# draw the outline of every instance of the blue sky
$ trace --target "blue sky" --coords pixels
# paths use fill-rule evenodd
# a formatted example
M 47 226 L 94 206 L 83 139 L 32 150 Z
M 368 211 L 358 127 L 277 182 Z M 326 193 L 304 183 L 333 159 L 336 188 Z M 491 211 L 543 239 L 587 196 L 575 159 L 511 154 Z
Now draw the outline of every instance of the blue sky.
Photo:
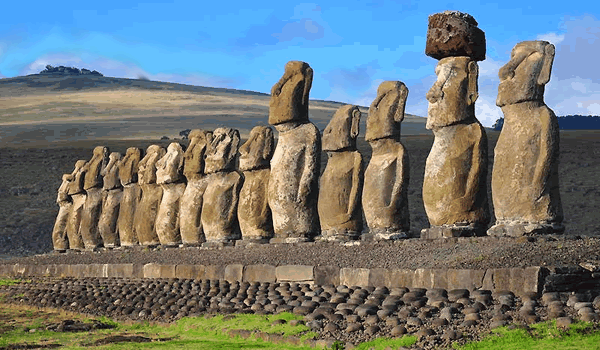
M 597 63 L 600 57 L 600 2 L 554 1 L 521 1 L 506 0 L 496 3 L 478 2 L 353 0 L 310 2 L 263 1 L 121 1 L 104 0 L 102 7 L 96 2 L 68 1 L 26 1 L 3 3 L 3 18 L 0 22 L 0 78 L 38 73 L 47 65 L 64 65 L 98 70 L 106 76 L 133 78 L 144 76 L 149 79 L 197 85 L 234 88 L 269 93 L 272 86 L 281 77 L 285 63 L 290 60 L 307 61 L 315 71 L 310 98 L 336 101 L 368 106 L 375 97 L 377 87 L 383 80 L 401 80 L 410 88 L 405 112 L 422 116 L 427 116 L 426 93 L 434 82 L 436 60 L 424 55 L 428 15 L 447 10 L 456 10 L 472 14 L 487 37 L 487 58 L 480 63 L 479 98 L 476 103 L 476 115 L 484 125 L 490 126 L 503 114 L 495 105 L 498 83 L 498 69 L 509 60 L 511 48 L 520 41 L 543 39 L 555 44 L 556 52 L 551 81 L 546 87 L 546 103 L 559 115 L 575 114 L 600 115 L 600 70 Z

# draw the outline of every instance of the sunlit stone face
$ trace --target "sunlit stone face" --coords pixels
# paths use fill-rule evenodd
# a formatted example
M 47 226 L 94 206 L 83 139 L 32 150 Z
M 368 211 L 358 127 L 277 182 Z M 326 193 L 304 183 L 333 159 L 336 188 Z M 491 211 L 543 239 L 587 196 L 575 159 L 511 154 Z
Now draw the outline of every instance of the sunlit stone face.
M 240 152 L 239 167 L 242 171 L 265 168 L 269 167 L 271 158 L 274 150 L 274 140 L 273 131 L 270 127 L 262 126 L 257 126 L 252 129 L 248 139 L 240 148 Z
M 352 150 L 356 149 L 356 138 L 359 132 L 359 124 L 361 113 L 356 105 L 346 105 L 339 108 L 333 116 L 331 120 L 323 132 L 322 143 L 322 150 L 325 151 Z

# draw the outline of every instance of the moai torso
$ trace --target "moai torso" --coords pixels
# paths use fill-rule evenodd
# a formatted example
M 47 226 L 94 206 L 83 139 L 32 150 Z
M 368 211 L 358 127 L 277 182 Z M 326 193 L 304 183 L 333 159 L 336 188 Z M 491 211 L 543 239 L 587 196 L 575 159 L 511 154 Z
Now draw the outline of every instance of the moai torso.
M 189 133 L 190 143 L 184 154 L 184 164 L 183 173 L 187 180 L 187 185 L 181 199 L 180 205 L 179 218 L 181 238 L 184 245 L 196 246 L 206 241 L 202 227 L 201 216 L 203 201 L 203 196 L 208 184 L 204 172 L 205 163 L 204 159 L 207 148 L 211 141 L 213 133 L 195 128 Z
M 274 138 L 272 128 L 264 126 L 257 126 L 252 129 L 249 137 L 246 143 L 240 147 L 239 169 L 243 172 L 244 178 L 244 182 L 240 194 L 237 214 L 243 241 L 265 243 L 274 236 L 271 210 L 268 204 L 268 184 L 270 176 L 270 162 L 274 149 Z
M 207 176 L 207 186 L 203 196 L 203 202 L 211 204 L 202 206 L 201 221 L 207 245 L 216 244 L 230 244 L 234 241 L 241 238 L 237 216 L 237 210 L 239 194 L 244 179 L 235 169 L 235 165 L 240 139 L 238 130 L 227 128 L 217 128 L 213 133 L 211 143 L 208 148 L 205 163 L 205 172 Z
M 185 185 L 182 174 L 184 157 L 184 153 L 180 144 L 176 143 L 171 143 L 168 147 L 165 155 L 157 161 L 157 183 L 161 185 L 163 192 L 160 205 L 157 214 L 155 228 L 161 244 L 167 246 L 176 246 L 181 242 L 181 238 L 179 228 L 179 214 L 180 200 L 185 190 Z
M 357 106 L 347 105 L 338 109 L 324 131 L 322 141 L 322 149 L 328 153 L 328 161 L 320 180 L 318 203 L 318 209 L 321 228 L 320 240 L 330 240 L 343 241 L 359 238 L 363 228 L 362 220 L 361 201 L 363 178 L 363 163 L 361 154 L 356 149 L 356 138 L 359 132 L 360 111 Z
M 108 160 L 109 152 L 107 147 L 99 146 L 94 148 L 92 159 L 87 162 L 84 168 L 85 175 L 84 188 L 86 191 L 93 188 L 102 188 L 103 184 L 102 172 L 104 168 L 108 164 Z
M 117 223 L 120 205 L 123 192 L 118 173 L 118 167 L 121 161 L 121 155 L 117 152 L 112 152 L 109 157 L 108 165 L 100 172 L 103 177 L 103 191 L 102 210 L 99 219 L 98 229 L 105 247 L 114 247 L 119 245 L 119 238 L 117 230 Z
M 319 131 L 308 119 L 308 104 L 313 72 L 307 63 L 299 61 L 291 61 L 286 64 L 284 76 L 272 87 L 269 112 L 269 123 L 274 125 L 279 134 L 279 139 L 271 163 L 271 171 L 268 189 L 268 202 L 272 212 L 275 236 L 271 241 L 280 243 L 305 241 L 312 240 L 320 231 L 317 208 L 318 190 L 318 181 L 321 145 Z
M 372 156 L 365 172 L 365 176 L 362 201 L 363 208 L 369 231 L 369 236 L 375 239 L 398 239 L 407 237 L 410 226 L 408 206 L 408 199 L 409 169 L 408 154 L 399 139 L 400 135 L 400 124 L 404 118 L 404 111 L 408 90 L 402 82 L 396 81 L 386 81 L 379 85 L 377 97 L 370 106 L 367 124 L 366 139 L 372 147 Z
M 125 157 L 121 161 L 118 166 L 119 170 L 118 172 L 120 181 L 123 188 L 123 193 L 120 204 L 117 224 L 120 242 L 121 246 L 130 246 L 138 244 L 138 240 L 134 230 L 134 220 L 136 208 L 141 196 L 141 190 L 137 182 L 138 178 L 137 174 L 139 163 L 142 157 L 142 151 L 138 148 L 132 147 L 127 149 Z
M 63 174 L 61 184 L 59 187 L 56 201 L 59 206 L 59 211 L 56 218 L 52 234 L 53 250 L 62 251 L 69 248 L 67 234 L 68 217 L 72 206 L 72 200 L 68 193 L 68 187 L 71 180 L 71 174 Z
M 72 198 L 72 205 L 67 217 L 66 232 L 67 238 L 69 242 L 69 248 L 75 250 L 80 250 L 84 248 L 84 244 L 81 235 L 79 231 L 80 227 L 83 210 L 86 198 L 86 194 L 84 188 L 84 179 L 85 175 L 84 171 L 84 167 L 87 162 L 84 160 L 78 160 L 75 165 L 75 169 L 68 177 L 67 194 Z
M 94 249 L 102 245 L 102 239 L 98 227 L 102 209 L 103 195 L 102 190 L 103 184 L 102 173 L 108 162 L 109 151 L 107 147 L 99 146 L 94 148 L 92 159 L 85 164 L 84 169 L 85 174 L 84 187 L 86 193 L 86 197 L 83 209 L 80 227 L 80 232 L 86 249 Z
M 495 155 L 492 176 L 492 195 L 497 222 L 488 232 L 489 234 L 517 236 L 534 233 L 559 233 L 563 231 L 562 220 L 562 207 L 560 198 L 558 177 L 559 129 L 555 113 L 543 103 L 544 85 L 549 81 L 554 54 L 554 45 L 544 41 L 528 41 L 517 44 L 512 52 L 511 59 L 499 72 L 500 81 L 497 105 L 501 107 L 505 118 L 503 127 L 494 151 Z
M 155 223 L 158 210 L 162 197 L 162 187 L 156 183 L 156 162 L 166 154 L 165 149 L 157 145 L 152 145 L 147 148 L 146 154 L 139 164 L 138 173 L 138 182 L 142 190 L 142 194 L 141 199 L 136 208 L 134 220 L 134 228 L 140 245 L 156 245 L 160 243 L 155 228 Z

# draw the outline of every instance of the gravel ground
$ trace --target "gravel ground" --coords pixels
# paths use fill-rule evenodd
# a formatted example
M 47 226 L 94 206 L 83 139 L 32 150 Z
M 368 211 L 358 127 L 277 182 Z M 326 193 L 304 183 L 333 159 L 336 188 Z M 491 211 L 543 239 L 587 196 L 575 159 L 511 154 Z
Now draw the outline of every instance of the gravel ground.
M 448 290 L 440 289 L 367 287 L 325 286 L 291 283 L 228 282 L 215 280 L 86 278 L 73 279 L 39 278 L 29 283 L 0 287 L 0 294 L 6 294 L 8 302 L 62 309 L 118 319 L 170 322 L 185 316 L 241 313 L 274 314 L 287 311 L 304 316 L 302 323 L 317 333 L 319 339 L 339 340 L 348 345 L 353 345 L 379 337 L 395 337 L 413 333 L 419 339 L 415 347 L 426 349 L 449 347 L 454 342 L 463 343 L 470 340 L 477 340 L 491 329 L 502 326 L 523 327 L 536 322 L 554 319 L 561 328 L 576 320 L 599 323 L 600 297 L 592 294 L 548 293 L 539 296 L 534 293 L 517 296 L 508 291 L 494 293 L 484 290 L 470 291 L 463 289 Z
M 481 237 L 434 240 L 409 239 L 392 242 L 361 242 L 357 245 L 348 246 L 332 243 L 271 244 L 246 247 L 200 248 L 145 248 L 102 250 L 95 252 L 81 252 L 53 253 L 34 256 L 0 260 L 0 264 L 88 264 L 127 263 L 142 264 L 147 263 L 217 265 L 238 264 L 249 265 L 253 264 L 288 265 L 308 265 L 365 268 L 401 268 L 405 269 L 428 268 L 467 268 L 474 269 L 545 266 L 575 265 L 586 262 L 597 263 L 600 259 L 600 238 L 594 237 L 560 236 L 513 238 Z

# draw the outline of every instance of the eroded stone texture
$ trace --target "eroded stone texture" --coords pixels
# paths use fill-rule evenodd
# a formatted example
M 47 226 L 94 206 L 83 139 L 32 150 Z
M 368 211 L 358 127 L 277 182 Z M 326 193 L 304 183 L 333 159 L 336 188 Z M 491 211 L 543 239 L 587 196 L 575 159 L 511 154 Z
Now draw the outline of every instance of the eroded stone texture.
M 384 81 L 378 88 L 377 96 L 370 106 L 367 123 L 366 139 L 372 147 L 372 156 L 365 172 L 365 177 L 362 195 L 362 205 L 369 230 L 369 235 L 376 239 L 399 239 L 408 237 L 408 232 L 410 228 L 410 220 L 408 208 L 409 160 L 407 151 L 399 140 L 400 136 L 400 124 L 404 118 L 404 112 L 408 91 L 404 83 L 397 81 Z
M 477 96 L 477 84 L 478 70 L 477 63 L 468 57 L 450 57 L 440 60 L 436 68 L 437 80 L 426 96 L 429 102 L 427 128 L 433 130 L 435 140 L 426 162 L 423 189 L 423 201 L 431 225 L 430 229 L 421 230 L 421 238 L 434 238 L 479 235 L 485 234 L 485 228 L 490 218 L 487 197 L 486 175 L 487 171 L 487 137 L 484 129 L 475 117 L 474 106 Z
M 312 83 L 313 71 L 307 63 L 299 61 L 291 61 L 286 64 L 284 76 L 272 87 L 269 112 L 269 121 L 279 133 L 279 139 L 271 163 L 271 171 L 268 189 L 268 203 L 272 211 L 274 230 L 275 235 L 271 242 L 296 242 L 312 240 L 320 231 L 317 206 L 318 198 L 318 181 L 320 162 L 321 145 L 320 134 L 316 126 L 308 121 L 308 109 L 309 93 Z
M 78 160 L 73 171 L 68 178 L 67 193 L 72 199 L 72 205 L 68 215 L 66 231 L 70 249 L 77 250 L 84 249 L 84 244 L 79 230 L 80 226 L 83 208 L 86 198 L 86 194 L 84 188 L 84 174 L 83 169 L 86 163 L 86 160 Z
M 330 122 L 323 132 L 322 147 L 328 154 L 328 162 L 320 180 L 318 203 L 318 209 L 321 231 L 319 239 L 330 241 L 345 241 L 359 238 L 363 227 L 361 205 L 361 199 L 363 183 L 363 163 L 361 154 L 356 149 L 356 139 L 359 133 L 359 125 L 361 113 L 357 106 L 346 105 L 339 108 L 333 116 Z
M 160 184 L 163 190 L 163 194 L 156 218 L 155 229 L 161 244 L 167 246 L 175 246 L 181 244 L 181 238 L 179 228 L 179 214 L 180 200 L 185 190 L 184 178 L 182 173 L 184 160 L 184 151 L 179 143 L 173 142 L 168 146 L 166 154 L 156 163 L 157 171 L 157 183 Z
M 114 247 L 119 245 L 119 238 L 117 228 L 117 223 L 121 200 L 123 192 L 119 177 L 119 165 L 121 161 L 121 154 L 117 152 L 112 152 L 109 156 L 109 161 L 105 168 L 100 172 L 103 177 L 102 208 L 99 220 L 98 229 L 105 247 Z
M 139 163 L 142 157 L 142 150 L 136 147 L 132 147 L 127 149 L 125 157 L 121 161 L 118 166 L 119 170 L 118 173 L 121 184 L 123 188 L 123 192 L 120 205 L 117 224 L 120 242 L 121 246 L 132 246 L 138 244 L 138 239 L 134 229 L 134 218 L 137 205 L 141 198 L 141 190 L 138 184 L 138 175 L 137 175 Z
M 59 211 L 56 218 L 52 234 L 53 248 L 57 251 L 63 251 L 69 248 L 69 244 L 67 234 L 67 227 L 68 219 L 72 206 L 72 200 L 68 193 L 68 187 L 71 180 L 72 179 L 71 174 L 63 174 L 61 184 L 58 189 L 58 193 L 56 202 L 59 206 Z
M 486 48 L 485 33 L 477 27 L 478 23 L 471 15 L 455 11 L 446 11 L 444 12 L 430 15 L 428 27 L 426 49 L 425 54 L 438 60 L 446 57 L 467 56 L 474 60 L 479 61 L 485 60 Z
M 555 113 L 543 103 L 544 85 L 549 81 L 555 52 L 555 46 L 545 41 L 527 41 L 517 44 L 512 50 L 511 59 L 499 72 L 500 81 L 497 103 L 504 113 L 504 125 L 495 148 L 494 164 L 492 176 L 492 195 L 496 219 L 495 225 L 488 230 L 488 234 L 516 236 L 541 233 L 559 233 L 564 232 L 562 207 L 559 190 L 558 167 L 559 145 L 559 129 Z
M 225 128 L 217 128 L 213 133 L 212 139 L 207 151 L 207 156 L 205 162 L 205 169 L 207 185 L 203 198 L 204 203 L 210 203 L 210 205 L 203 205 L 201 216 L 202 225 L 207 243 L 228 243 L 241 238 L 237 216 L 237 209 L 239 194 L 243 181 L 242 177 L 235 169 L 235 162 L 240 140 L 239 131 L 235 129 Z
M 199 129 L 193 129 L 189 135 L 190 143 L 184 154 L 184 166 L 183 173 L 187 180 L 187 185 L 180 201 L 180 206 L 179 217 L 181 238 L 184 245 L 191 246 L 197 246 L 206 241 L 203 231 L 201 220 L 201 214 L 203 202 L 203 195 L 206 189 L 207 183 L 204 173 L 204 169 L 205 163 L 204 159 L 207 147 L 211 143 L 212 136 L 212 132 Z
M 268 240 L 274 236 L 271 210 L 268 204 L 268 184 L 270 176 L 270 163 L 274 150 L 274 140 L 273 131 L 270 127 L 262 126 L 256 126 L 251 131 L 248 140 L 240 147 L 239 170 L 243 172 L 244 178 L 244 182 L 240 194 L 237 214 L 243 241 L 262 243 L 268 243 Z
M 81 220 L 80 228 L 80 232 L 86 249 L 94 249 L 102 245 L 102 240 L 98 228 L 99 221 L 102 209 L 102 189 L 103 183 L 102 172 L 108 163 L 109 149 L 103 146 L 98 146 L 94 148 L 92 158 L 86 164 L 82 170 L 85 173 L 84 188 L 86 192 L 86 197 Z
M 166 154 L 165 149 L 157 145 L 152 145 L 147 148 L 146 154 L 139 164 L 138 171 L 138 180 L 142 193 L 140 201 L 136 208 L 134 219 L 134 228 L 140 245 L 156 245 L 160 244 L 155 228 L 156 217 L 162 197 L 162 189 L 160 185 L 156 183 L 156 162 Z

